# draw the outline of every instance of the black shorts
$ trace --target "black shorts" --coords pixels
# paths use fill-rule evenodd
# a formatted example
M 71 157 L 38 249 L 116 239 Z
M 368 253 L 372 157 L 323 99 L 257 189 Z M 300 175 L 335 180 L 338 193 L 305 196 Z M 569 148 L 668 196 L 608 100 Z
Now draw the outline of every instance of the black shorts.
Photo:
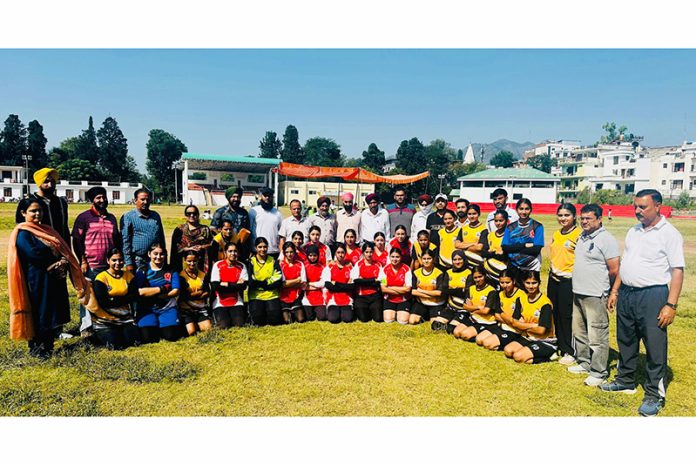
M 431 310 L 430 309 L 435 307 L 425 305 L 418 301 L 414 301 L 411 306 L 410 313 L 418 315 L 423 319 L 430 319 Z
M 521 336 L 517 342 L 523 346 L 529 348 L 533 354 L 533 363 L 541 363 L 549 361 L 551 356 L 555 354 L 557 350 L 557 345 L 549 342 L 532 340 L 527 339 Z
M 295 302 L 288 303 L 281 301 L 281 310 L 284 311 L 296 311 L 303 308 L 302 302 L 302 298 L 301 297 L 294 301 Z
M 211 314 L 210 310 L 206 307 L 206 308 L 199 310 L 194 311 L 190 311 L 180 310 L 179 314 L 180 320 L 182 324 L 186 325 L 190 323 L 199 323 L 207 320 L 211 320 Z
M 454 317 L 451 321 L 467 326 L 477 326 L 477 324 L 471 317 L 469 312 L 461 310 L 463 311 L 456 311 Z
M 384 300 L 383 310 L 387 311 L 387 310 L 399 312 L 400 311 L 409 312 L 410 302 L 408 301 L 397 303 L 390 302 L 389 300 Z
M 496 327 L 497 327 L 497 324 L 493 323 L 485 324 L 475 321 L 472 317 L 472 321 L 474 321 L 473 325 L 476 330 L 478 334 L 484 331 L 489 331 L 489 332 Z
M 456 314 L 456 310 L 445 304 L 440 306 L 430 308 L 430 319 L 438 317 L 445 319 L 448 321 L 454 320 Z
M 506 346 L 512 342 L 518 342 L 523 337 L 518 333 L 509 331 L 502 329 L 499 325 L 495 325 L 495 326 L 488 329 L 491 333 L 497 336 L 500 343 L 498 349 L 502 351 Z

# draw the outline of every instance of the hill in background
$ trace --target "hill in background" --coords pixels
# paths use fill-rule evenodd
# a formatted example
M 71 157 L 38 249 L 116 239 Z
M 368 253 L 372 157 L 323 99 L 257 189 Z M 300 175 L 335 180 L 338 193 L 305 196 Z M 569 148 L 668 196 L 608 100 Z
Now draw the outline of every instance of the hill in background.
M 524 151 L 535 146 L 536 144 L 529 142 L 521 143 L 505 139 L 500 139 L 494 142 L 485 144 L 477 143 L 473 143 L 473 148 L 476 159 L 479 160 L 482 146 L 484 147 L 484 163 L 488 163 L 492 157 L 501 151 L 508 151 L 514 154 L 516 159 L 522 159 Z M 462 149 L 466 152 L 466 147 Z

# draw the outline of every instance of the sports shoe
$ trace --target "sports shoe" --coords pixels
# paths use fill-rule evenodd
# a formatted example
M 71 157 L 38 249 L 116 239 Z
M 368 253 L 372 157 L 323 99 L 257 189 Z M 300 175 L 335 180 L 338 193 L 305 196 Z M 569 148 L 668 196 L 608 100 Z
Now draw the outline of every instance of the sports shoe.
M 607 392 L 618 392 L 628 394 L 635 394 L 636 390 L 635 385 L 632 386 L 628 385 L 624 385 L 616 381 L 611 382 L 602 384 L 598 386 L 602 391 Z
M 549 358 L 550 361 L 554 361 L 560 358 L 557 352 L 554 352 Z
M 558 364 L 559 363 L 566 366 L 570 366 L 574 364 L 575 363 L 575 359 L 572 355 L 566 354 L 558 360 Z
M 598 386 L 606 382 L 605 378 L 600 378 L 590 375 L 583 381 L 585 385 L 593 387 Z
M 645 399 L 640 407 L 639 406 L 638 412 L 641 416 L 646 417 L 652 417 L 657 415 L 663 407 L 663 401 L 654 399 Z
M 589 371 L 586 369 L 581 365 L 572 365 L 567 368 L 568 373 L 569 372 L 575 374 L 589 374 Z
M 434 331 L 443 331 L 447 329 L 448 324 L 436 320 L 431 323 L 431 329 Z

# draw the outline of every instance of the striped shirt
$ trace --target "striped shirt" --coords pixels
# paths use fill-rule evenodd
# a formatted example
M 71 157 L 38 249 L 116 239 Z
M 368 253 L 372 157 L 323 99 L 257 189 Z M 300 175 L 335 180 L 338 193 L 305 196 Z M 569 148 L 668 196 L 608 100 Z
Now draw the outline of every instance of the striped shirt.
M 163 246 L 166 246 L 162 223 L 159 214 L 154 211 L 150 211 L 148 216 L 143 215 L 137 209 L 133 209 L 122 216 L 120 220 L 121 231 L 123 242 L 123 250 L 126 265 L 136 265 L 135 261 L 135 257 L 140 257 L 146 260 L 148 249 L 152 244 L 159 243 Z
M 107 260 L 107 254 L 113 248 L 122 248 L 121 237 L 115 216 L 110 213 L 102 215 L 93 207 L 88 210 L 80 214 L 75 220 L 72 232 L 73 242 L 73 248 L 78 259 L 86 261 L 91 269 L 102 268 L 108 265 Z

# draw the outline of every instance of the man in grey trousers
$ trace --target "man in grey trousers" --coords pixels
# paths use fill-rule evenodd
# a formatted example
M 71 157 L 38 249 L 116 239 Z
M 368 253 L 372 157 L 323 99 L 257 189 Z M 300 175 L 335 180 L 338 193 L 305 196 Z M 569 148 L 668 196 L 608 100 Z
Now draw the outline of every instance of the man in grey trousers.
M 619 276 L 612 287 L 608 304 L 610 308 L 617 307 L 617 339 L 619 350 L 619 361 L 617 375 L 613 382 L 598 386 L 605 392 L 636 393 L 635 374 L 638 366 L 639 346 L 641 339 L 646 349 L 644 400 L 637 412 L 643 416 L 656 416 L 663 407 L 666 393 L 665 379 L 667 372 L 667 328 L 675 319 L 678 300 L 683 284 L 685 264 L 682 235 L 660 213 L 662 197 L 658 190 L 646 189 L 636 193 L 634 201 L 635 214 L 640 223 L 629 230 L 626 236 L 624 253 L 621 260 Z
M 619 272 L 619 249 L 617 241 L 602 225 L 602 208 L 595 204 L 588 204 L 581 209 L 580 224 L 583 231 L 579 237 L 575 249 L 575 261 L 573 271 L 573 306 L 572 329 L 575 343 L 576 365 L 568 367 L 568 372 L 587 375 L 584 383 L 589 386 L 597 386 L 605 382 L 608 375 L 609 335 L 609 324 L 607 299 L 611 286 Z

